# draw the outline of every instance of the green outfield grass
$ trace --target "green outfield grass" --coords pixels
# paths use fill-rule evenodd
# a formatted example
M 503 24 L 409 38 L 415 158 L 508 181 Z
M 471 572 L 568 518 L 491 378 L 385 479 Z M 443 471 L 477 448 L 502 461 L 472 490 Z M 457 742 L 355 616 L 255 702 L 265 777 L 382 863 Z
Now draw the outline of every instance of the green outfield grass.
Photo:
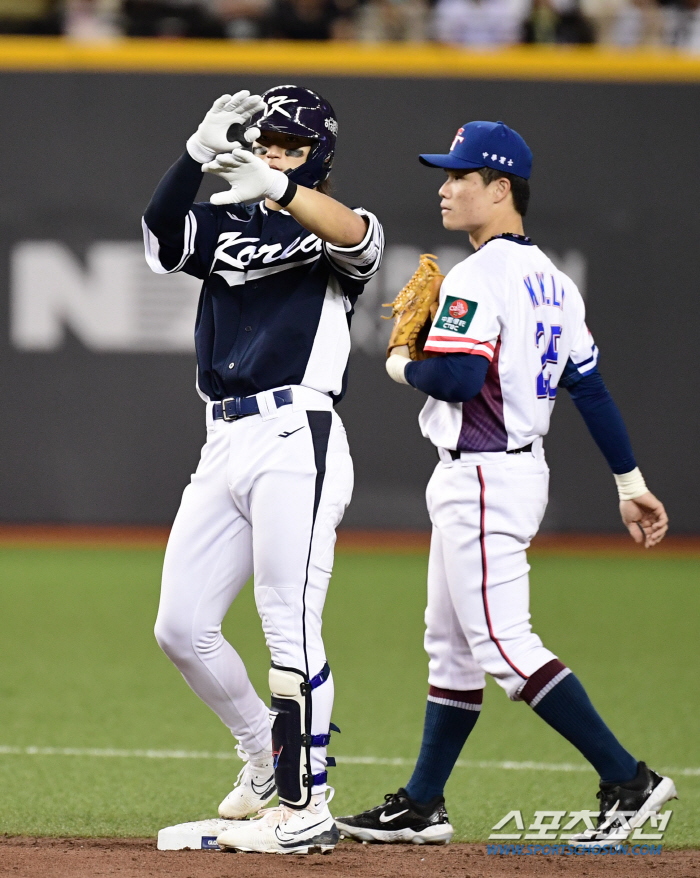
M 152 634 L 157 605 L 162 552 L 146 550 L 1 549 L 0 652 L 0 785 L 0 833 L 91 836 L 150 836 L 166 824 L 213 816 L 241 766 L 234 760 L 15 754 L 6 749 L 35 747 L 233 752 L 231 735 L 188 688 L 157 647 Z M 639 557 L 533 557 L 532 606 L 535 631 L 578 675 L 606 720 L 633 753 L 659 769 L 674 769 L 679 795 L 664 844 L 677 847 L 700 845 L 700 777 L 678 771 L 700 767 L 697 744 L 700 721 L 697 674 L 700 561 L 673 559 L 640 552 Z M 406 781 L 419 744 L 426 691 L 427 661 L 421 646 L 427 558 L 421 555 L 342 553 L 338 556 L 325 616 L 325 639 L 336 682 L 335 720 L 343 734 L 334 737 L 331 752 L 339 756 L 406 759 L 404 766 L 340 764 L 331 777 L 337 791 L 332 810 L 343 815 L 375 804 Z M 459 840 L 484 840 L 495 822 L 512 809 L 520 809 L 527 821 L 536 809 L 567 810 L 596 807 L 594 773 L 457 767 L 447 789 L 448 808 Z M 462 755 L 462 760 L 584 764 L 582 758 L 521 703 L 511 703 L 498 687 L 489 682 L 481 718 Z M 226 633 L 246 660 L 254 683 L 265 699 L 268 660 L 249 584 L 226 619 Z

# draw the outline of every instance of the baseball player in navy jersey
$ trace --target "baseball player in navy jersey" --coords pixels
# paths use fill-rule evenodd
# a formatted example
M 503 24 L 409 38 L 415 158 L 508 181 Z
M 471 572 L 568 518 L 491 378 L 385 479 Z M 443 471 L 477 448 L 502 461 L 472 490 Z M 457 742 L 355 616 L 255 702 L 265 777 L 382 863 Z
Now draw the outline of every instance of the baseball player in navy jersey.
M 358 296 L 379 267 L 383 246 L 383 230 L 374 216 L 362 208 L 351 210 L 324 193 L 336 145 L 337 119 L 329 102 L 308 89 L 290 85 L 270 89 L 262 97 L 244 92 L 219 98 L 188 142 L 186 151 L 161 180 L 143 218 L 147 262 L 156 273 L 183 271 L 203 280 L 196 322 L 197 388 L 206 405 L 207 437 L 197 470 L 185 490 L 166 550 L 155 637 L 193 690 L 233 732 L 245 763 L 233 790 L 220 805 L 220 816 L 235 821 L 218 840 L 222 848 L 289 853 L 332 850 L 339 836 L 325 798 L 334 686 L 321 635 L 321 616 L 333 562 L 335 530 L 351 497 L 353 473 L 345 431 L 333 407 L 345 393 L 350 319 Z M 222 636 L 221 620 L 252 573 L 256 603 L 273 663 L 270 671 L 271 709 L 256 694 L 239 654 Z M 206 203 L 194 203 L 205 170 L 223 178 L 230 186 Z M 281 805 L 246 821 L 278 792 Z
M 669 523 L 662 503 L 648 490 L 636 463 L 622 418 L 597 369 L 598 350 L 586 325 L 583 299 L 573 282 L 524 233 L 532 155 L 523 138 L 501 122 L 472 122 L 460 128 L 447 155 L 421 155 L 422 164 L 445 169 L 448 175 L 440 190 L 443 225 L 449 230 L 466 231 L 476 252 L 450 271 L 441 285 L 439 306 L 423 349 L 437 356 L 416 362 L 407 359 L 407 349 L 395 348 L 386 363 L 390 377 L 429 394 L 419 419 L 422 432 L 437 447 L 439 460 L 426 492 L 432 526 L 425 645 L 429 658 L 429 691 L 422 744 L 414 772 L 405 787 L 365 813 L 336 820 L 341 832 L 360 840 L 386 842 L 447 843 L 454 832 L 445 810 L 444 785 L 480 713 L 486 674 L 490 674 L 514 701 L 522 700 L 580 751 L 600 775 L 600 817 L 573 840 L 590 844 L 621 840 L 676 794 L 673 781 L 655 773 L 622 746 L 597 713 L 579 680 L 541 641 L 530 626 L 527 549 L 538 529 L 547 504 L 548 472 L 542 447 L 559 387 L 567 389 L 616 477 L 622 519 L 636 542 L 652 548 L 664 537 Z

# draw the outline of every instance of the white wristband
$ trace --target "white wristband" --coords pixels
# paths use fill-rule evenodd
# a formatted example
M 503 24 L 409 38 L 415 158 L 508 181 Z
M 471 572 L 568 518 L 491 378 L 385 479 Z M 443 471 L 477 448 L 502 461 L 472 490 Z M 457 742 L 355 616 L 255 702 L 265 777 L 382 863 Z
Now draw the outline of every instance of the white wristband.
M 216 156 L 216 152 L 202 145 L 195 132 L 188 140 L 186 145 L 187 151 L 194 160 L 202 164 L 212 161 Z
M 633 470 L 624 474 L 614 474 L 620 501 L 632 500 L 641 496 L 648 491 L 645 481 L 638 467 Z
M 405 369 L 410 360 L 398 354 L 391 354 L 386 361 L 386 370 L 389 375 L 395 382 L 408 385 L 408 382 L 405 377 Z

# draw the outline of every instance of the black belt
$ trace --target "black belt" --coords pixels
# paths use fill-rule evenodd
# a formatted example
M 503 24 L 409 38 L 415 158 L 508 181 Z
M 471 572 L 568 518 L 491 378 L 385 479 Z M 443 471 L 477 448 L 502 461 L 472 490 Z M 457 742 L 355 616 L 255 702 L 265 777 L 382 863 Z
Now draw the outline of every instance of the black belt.
M 228 421 L 234 421 L 241 418 L 260 413 L 258 402 L 255 396 L 249 397 L 233 397 L 214 403 L 212 410 L 212 416 L 214 420 L 221 419 Z M 290 388 L 274 392 L 273 397 L 278 408 L 293 403 L 293 392 Z
M 507 450 L 506 453 L 509 454 L 518 454 L 532 451 L 533 443 L 531 443 L 526 446 L 517 449 Z M 456 460 L 460 458 L 462 452 L 457 450 L 452 450 L 448 450 L 452 460 Z M 466 452 L 469 453 L 474 453 L 472 452 Z

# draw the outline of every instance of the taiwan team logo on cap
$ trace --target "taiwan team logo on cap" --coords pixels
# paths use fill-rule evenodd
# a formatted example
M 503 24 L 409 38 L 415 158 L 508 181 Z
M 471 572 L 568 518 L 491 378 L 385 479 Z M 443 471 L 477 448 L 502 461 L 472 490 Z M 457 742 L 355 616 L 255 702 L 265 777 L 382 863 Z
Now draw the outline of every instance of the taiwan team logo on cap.
M 464 127 L 460 127 L 457 132 L 453 141 L 450 147 L 450 152 L 452 152 L 458 144 L 462 143 L 464 140 L 463 131 L 464 133 Z
M 448 154 L 422 154 L 419 158 L 422 163 L 428 166 L 454 170 L 463 170 L 487 167 L 498 169 L 528 179 L 531 173 L 532 153 L 524 140 L 518 133 L 501 122 L 474 121 L 466 124 L 459 128 L 453 140 Z

